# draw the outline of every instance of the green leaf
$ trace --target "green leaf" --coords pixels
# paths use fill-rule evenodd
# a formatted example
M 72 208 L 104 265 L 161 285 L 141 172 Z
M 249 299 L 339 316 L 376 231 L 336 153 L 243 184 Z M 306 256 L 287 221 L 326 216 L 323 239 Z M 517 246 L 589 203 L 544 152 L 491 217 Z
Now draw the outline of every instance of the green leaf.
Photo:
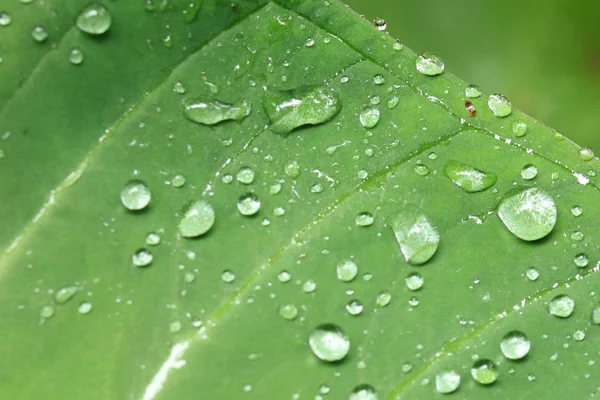
M 113 21 L 107 33 L 91 36 L 74 25 L 85 4 L 71 0 L 6 4 L 11 23 L 1 28 L 0 136 L 1 228 L 0 233 L 1 393 L 10 399 L 160 399 L 183 398 L 231 399 L 358 398 L 401 399 L 434 398 L 455 390 L 464 399 L 587 398 L 598 393 L 598 250 L 598 160 L 557 133 L 508 106 L 500 95 L 465 98 L 467 84 L 440 69 L 437 56 L 423 55 L 418 72 L 416 55 L 335 1 L 281 0 L 272 2 L 166 1 L 141 4 L 133 2 L 105 2 Z M 44 42 L 33 41 L 30 30 L 41 25 L 49 34 Z M 73 48 L 84 54 L 80 64 L 69 61 Z M 194 103 L 194 117 L 185 108 Z

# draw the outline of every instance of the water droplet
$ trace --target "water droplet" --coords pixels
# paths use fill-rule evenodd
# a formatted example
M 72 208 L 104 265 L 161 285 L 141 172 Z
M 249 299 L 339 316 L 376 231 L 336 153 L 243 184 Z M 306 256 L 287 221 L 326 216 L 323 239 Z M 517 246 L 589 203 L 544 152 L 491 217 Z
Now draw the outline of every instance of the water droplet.
M 483 385 L 488 385 L 494 383 L 497 379 L 499 374 L 496 366 L 491 360 L 485 359 L 481 359 L 474 363 L 471 369 L 471 374 L 474 380 L 479 383 Z
M 235 278 L 235 274 L 232 271 L 228 270 L 224 270 L 221 276 L 222 281 L 226 283 L 230 283 L 234 282 Z
M 259 210 L 261 205 L 261 201 L 259 199 L 255 194 L 251 193 L 246 194 L 242 195 L 237 203 L 237 207 L 240 213 L 245 216 L 250 216 L 256 214 Z
M 11 17 L 8 13 L 4 12 L 0 12 L 0 26 L 7 26 L 12 22 L 12 18 Z
M 571 213 L 576 217 L 580 216 L 583 212 L 583 208 L 577 205 L 571 208 Z
M 483 191 L 489 188 L 495 184 L 498 178 L 496 174 L 491 172 L 485 172 L 474 168 L 470 165 L 451 160 L 444 165 L 444 174 L 454 183 L 465 191 L 471 193 Z
M 412 364 L 408 362 L 404 363 L 403 363 L 401 367 L 402 372 L 407 373 L 411 372 L 413 368 Z
M 489 96 L 488 105 L 490 109 L 496 117 L 506 117 L 512 113 L 512 105 L 509 101 L 504 95 L 500 94 L 493 94 Z
M 52 306 L 44 306 L 41 311 L 40 313 L 40 317 L 45 320 L 45 319 L 49 319 L 54 316 L 55 312 L 55 308 Z
M 251 113 L 251 107 L 246 101 L 242 101 L 236 104 L 228 104 L 213 100 L 209 101 L 199 98 L 188 98 L 183 101 L 184 111 L 184 116 L 189 120 L 200 124 L 209 125 L 213 125 L 223 121 L 234 120 L 239 122 L 246 118 Z
M 373 78 L 373 82 L 377 85 L 381 85 L 385 83 L 385 79 L 383 75 L 381 74 L 375 74 Z M 375 95 L 374 97 L 376 97 Z
M 312 280 L 308 280 L 303 283 L 302 288 L 303 292 L 307 293 L 311 293 L 315 291 L 317 286 L 315 281 Z
M 199 200 L 186 205 L 181 212 L 182 216 L 178 225 L 178 229 L 181 235 L 188 238 L 195 237 L 202 235 L 209 231 L 215 223 L 215 213 L 213 208 L 207 201 Z
M 359 119 L 362 126 L 368 129 L 372 128 L 376 126 L 379 120 L 380 116 L 380 112 L 378 108 L 374 107 L 370 107 L 362 110 L 359 115 Z
M 498 209 L 498 215 L 508 230 L 522 240 L 531 241 L 540 239 L 548 235 L 553 229 L 555 225 L 557 217 L 557 210 L 554 201 L 551 196 L 542 190 L 537 188 L 528 188 L 510 192 L 501 202 Z
M 590 161 L 594 156 L 594 152 L 590 148 L 584 147 L 585 148 L 581 148 L 579 154 L 580 154 L 580 158 L 584 161 Z
M 396 40 L 393 45 L 393 49 L 397 51 L 401 51 L 404 47 L 402 43 L 401 44 L 399 40 Z
M 278 278 L 280 282 L 285 283 L 290 281 L 291 279 L 291 275 L 288 271 L 284 270 L 278 274 Z
M 195 273 L 191 272 L 186 272 L 184 275 L 184 282 L 187 283 L 192 283 L 195 281 L 196 277 Z
M 514 121 L 512 125 L 512 130 L 516 137 L 522 137 L 526 135 L 528 129 L 527 124 L 523 121 Z
M 528 381 L 532 382 L 536 380 L 536 376 L 533 374 L 528 374 L 529 375 L 527 377 Z
M 142 181 L 138 180 L 131 180 L 125 184 L 120 194 L 121 202 L 127 209 L 135 211 L 136 210 L 140 210 L 146 207 L 149 203 L 151 199 L 151 194 L 150 190 L 146 184 Z
M 363 180 L 367 179 L 369 175 L 367 171 L 365 170 L 359 170 L 357 174 L 358 177 Z
M 413 167 L 413 171 L 418 175 L 420 176 L 424 176 L 428 175 L 430 171 L 429 171 L 428 167 L 422 164 L 418 164 Z
M 271 130 L 276 133 L 283 134 L 288 134 L 295 129 L 305 125 L 316 125 L 324 123 L 330 120 L 339 113 L 342 107 L 342 102 L 340 96 L 335 90 L 322 87 L 317 87 L 304 91 L 299 91 L 280 92 L 268 91 L 263 98 L 263 106 L 271 121 Z
M 558 295 L 551 300 L 549 304 L 549 310 L 550 314 L 554 315 L 561 318 L 567 318 L 573 313 L 575 306 L 575 302 L 572 298 L 567 295 Z
M 595 307 L 592 312 L 592 323 L 598 325 L 600 325 L 600 305 L 599 305 Z
M 408 303 L 410 306 L 415 307 L 419 305 L 419 301 L 417 297 L 411 297 L 410 299 L 409 297 Z
M 182 82 L 178 81 L 174 84 L 173 91 L 179 94 L 183 94 L 187 91 L 186 90 Z
M 415 64 L 417 71 L 425 75 L 432 76 L 441 75 L 444 71 L 445 67 L 443 62 L 438 56 L 430 52 L 426 52 L 419 55 L 416 59 Z
M 284 169 L 286 174 L 287 175 L 292 179 L 296 179 L 300 174 L 301 171 L 299 163 L 296 161 L 292 161 L 287 164 Z
M 457 390 L 460 384 L 461 379 L 459 374 L 452 370 L 443 371 L 436 375 L 436 390 L 440 393 L 444 394 L 451 393 Z
M 476 98 L 480 97 L 482 93 L 480 89 L 477 85 L 473 84 L 469 84 L 465 89 L 465 96 L 468 98 Z
M 176 333 L 180 331 L 182 327 L 182 325 L 180 321 L 174 321 L 170 323 L 169 324 L 169 331 L 172 333 Z
M 255 175 L 254 171 L 251 168 L 247 167 L 243 167 L 237 172 L 236 177 L 236 179 L 240 182 L 244 184 L 250 184 L 254 181 Z
M 63 304 L 67 302 L 77 294 L 79 290 L 78 287 L 74 286 L 69 286 L 71 287 L 66 287 L 62 288 L 56 292 L 55 296 L 55 300 L 57 304 Z
M 376 306 L 380 308 L 387 306 L 391 301 L 392 296 L 390 292 L 386 290 L 386 291 L 381 292 L 376 298 Z
M 276 207 L 273 212 L 274 215 L 278 217 L 285 215 L 286 212 L 284 208 L 280 207 Z
M 352 391 L 350 395 L 348 400 L 378 400 L 378 398 L 375 389 L 371 386 L 367 384 L 358 384 Z
M 273 184 L 269 189 L 269 194 L 272 195 L 276 195 L 281 192 L 282 186 L 280 183 L 275 183 L 277 184 Z
M 346 309 L 348 313 L 354 316 L 361 314 L 363 307 L 362 303 L 358 300 L 355 299 L 350 301 L 346 304 Z
M 502 352 L 506 358 L 513 360 L 521 359 L 527 355 L 531 347 L 531 343 L 524 333 L 519 331 L 510 331 L 503 337 L 500 346 Z
M 109 30 L 112 22 L 112 18 L 110 12 L 104 6 L 97 4 L 91 4 L 84 9 L 78 16 L 76 22 L 77 27 L 84 32 L 93 35 L 100 35 Z
M 527 164 L 522 168 L 521 173 L 521 175 L 523 179 L 528 180 L 534 179 L 537 175 L 538 174 L 538 170 L 536 166 L 532 164 Z
M 397 96 L 392 96 L 390 99 L 389 98 L 386 104 L 389 109 L 394 109 L 397 105 L 399 102 L 399 97 Z
M 372 225 L 374 222 L 374 218 L 371 213 L 367 212 L 361 212 L 356 216 L 355 221 L 356 225 L 364 227 Z
M 70 51 L 69 56 L 69 60 L 72 64 L 77 65 L 81 64 L 83 62 L 84 58 L 83 52 L 79 49 L 75 48 Z
M 310 37 L 306 39 L 305 44 L 306 47 L 312 47 L 315 43 L 315 42 L 314 38 Z
M 583 341 L 585 338 L 585 332 L 581 330 L 576 330 L 573 334 L 573 338 L 577 341 Z
M 284 304 L 286 305 L 282 305 L 279 309 L 279 313 L 284 319 L 289 320 L 294 320 L 296 319 L 298 315 L 298 311 L 297 307 L 292 304 Z
M 589 260 L 587 255 L 584 253 L 578 253 L 574 258 L 574 262 L 576 266 L 581 268 L 585 267 L 589 264 Z
M 135 266 L 142 267 L 148 266 L 152 261 L 153 260 L 153 256 L 148 250 L 144 249 L 139 249 L 141 250 L 136 251 L 132 257 L 132 261 Z
M 405 259 L 410 265 L 420 265 L 425 263 L 432 258 L 436 251 L 440 241 L 440 237 L 438 231 L 428 218 L 418 208 L 411 206 L 404 206 L 401 211 L 391 214 L 386 220 L 393 232 Z
M 584 239 L 584 235 L 582 232 L 578 231 L 575 231 L 571 233 L 571 239 L 575 241 L 580 241 Z M 584 255 L 585 257 L 585 254 L 581 254 Z M 587 263 L 586 264 L 587 266 Z
M 373 20 L 373 24 L 378 30 L 382 31 L 386 29 L 387 24 L 385 19 L 378 17 Z
M 338 279 L 344 282 L 349 282 L 355 279 L 358 272 L 358 268 L 356 264 L 352 261 L 342 261 L 339 263 L 337 265 L 336 271 Z
M 313 353 L 321 360 L 331 362 L 342 360 L 348 353 L 350 349 L 350 340 L 343 332 L 339 326 L 332 324 L 322 324 L 313 330 L 309 337 L 309 344 Z
M 532 267 L 530 268 L 528 268 L 526 272 L 526 275 L 529 280 L 534 281 L 538 279 L 539 277 L 539 272 L 536 268 Z
M 423 286 L 424 282 L 424 278 L 417 272 L 411 272 L 413 273 L 409 273 L 405 279 L 405 282 L 408 289 L 414 291 L 418 290 Z
M 171 182 L 173 186 L 173 187 L 178 188 L 182 187 L 185 183 L 186 181 L 184 176 L 180 174 L 177 174 L 172 178 Z
M 92 304 L 89 302 L 83 302 L 79 305 L 78 309 L 78 313 L 84 315 L 90 313 L 92 309 Z
M 42 42 L 46 40 L 48 37 L 48 33 L 43 27 L 39 26 L 37 26 L 32 30 L 31 34 L 33 39 L 38 42 Z

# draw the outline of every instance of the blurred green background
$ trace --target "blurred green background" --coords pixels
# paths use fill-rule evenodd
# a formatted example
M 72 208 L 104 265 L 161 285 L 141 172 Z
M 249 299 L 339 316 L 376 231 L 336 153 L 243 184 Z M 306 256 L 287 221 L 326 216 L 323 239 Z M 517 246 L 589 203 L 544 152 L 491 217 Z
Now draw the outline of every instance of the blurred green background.
M 591 148 L 600 155 L 600 1 L 550 0 L 542 1 L 434 0 L 406 1 L 380 0 L 344 0 L 351 8 L 369 20 L 379 16 L 387 20 L 387 32 L 417 53 L 433 51 L 445 61 L 447 71 L 470 83 L 478 84 L 485 92 L 499 92 L 505 94 L 517 108 L 555 129 L 580 145 Z

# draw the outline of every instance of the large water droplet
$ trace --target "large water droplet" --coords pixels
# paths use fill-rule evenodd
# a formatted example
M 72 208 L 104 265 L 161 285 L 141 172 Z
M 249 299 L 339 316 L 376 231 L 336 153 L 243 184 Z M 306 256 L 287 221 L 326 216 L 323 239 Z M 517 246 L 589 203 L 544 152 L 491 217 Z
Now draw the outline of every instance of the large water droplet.
M 589 263 L 589 259 L 586 253 L 578 253 L 574 258 L 574 262 L 576 266 L 581 268 L 586 267 Z M 575 235 L 575 239 L 576 239 L 580 236 Z M 572 233 L 572 237 L 574 236 Z
M 350 349 L 350 340 L 343 332 L 339 326 L 332 324 L 322 324 L 313 330 L 309 337 L 309 344 L 312 351 L 320 360 L 331 362 L 338 361 L 346 357 Z
M 528 353 L 531 347 L 531 343 L 524 333 L 519 331 L 511 331 L 506 334 L 502 339 L 500 345 L 501 350 L 505 357 L 512 360 L 516 360 L 525 357 Z
M 97 4 L 91 4 L 82 11 L 77 18 L 76 23 L 77 27 L 84 32 L 93 35 L 100 35 L 109 30 L 112 22 L 112 18 L 110 12 L 104 6 Z
M 571 208 L 571 213 L 576 217 L 580 216 L 583 212 L 583 208 L 577 205 Z
M 452 370 L 446 370 L 448 371 L 443 371 L 436 375 L 436 389 L 439 393 L 446 394 L 451 393 L 457 390 L 460 384 L 461 379 L 459 374 Z
M 551 300 L 549 304 L 549 310 L 550 314 L 554 315 L 561 318 L 567 318 L 573 313 L 575 306 L 575 302 L 570 296 L 566 295 L 558 295 Z
M 498 215 L 509 231 L 522 240 L 531 241 L 540 239 L 546 236 L 551 232 L 555 225 L 557 217 L 557 210 L 554 201 L 551 196 L 542 190 L 537 188 L 528 188 L 510 192 L 501 202 L 498 209 Z
M 445 67 L 443 62 L 438 56 L 430 52 L 426 52 L 421 54 L 416 58 L 415 65 L 417 70 L 421 73 L 425 75 L 431 76 L 435 76 L 443 73 Z
M 223 270 L 221 277 L 222 281 L 226 283 L 230 283 L 234 282 L 236 277 L 234 272 L 230 270 L 225 270 L 224 272 Z
M 526 275 L 529 280 L 534 281 L 538 279 L 540 274 L 539 275 L 539 271 L 536 268 L 532 267 L 530 268 L 528 268 L 526 272 Z
M 360 384 L 355 387 L 350 395 L 348 400 L 378 400 L 378 398 L 375 389 L 371 386 L 367 384 Z
M 315 291 L 317 286 L 316 282 L 312 280 L 308 280 L 303 283 L 302 288 L 303 292 L 307 293 L 311 293 Z
M 352 261 L 348 260 L 349 261 L 343 261 L 338 264 L 336 270 L 337 275 L 338 279 L 344 282 L 349 282 L 356 278 L 358 272 L 358 268 L 356 264 Z
M 444 167 L 444 174 L 454 183 L 465 191 L 471 193 L 483 191 L 489 188 L 495 184 L 498 178 L 496 174 L 491 172 L 486 172 L 476 169 L 469 165 L 453 160 L 449 160 Z
M 340 96 L 335 90 L 322 87 L 317 87 L 304 91 L 298 91 L 280 92 L 268 91 L 263 98 L 263 105 L 271 121 L 271 130 L 276 133 L 283 134 L 287 134 L 295 129 L 305 125 L 315 125 L 324 123 L 332 119 L 342 109 L 342 102 Z
M 259 199 L 255 194 L 251 193 L 246 194 L 242 195 L 237 203 L 237 207 L 240 213 L 245 216 L 251 216 L 255 214 L 259 211 L 261 205 L 261 201 Z
M 251 107 L 246 101 L 242 101 L 236 104 L 228 104 L 213 100 L 209 101 L 199 98 L 188 98 L 183 101 L 183 112 L 185 117 L 191 121 L 201 124 L 209 125 L 213 125 L 223 121 L 232 120 L 241 121 L 247 117 L 251 111 Z
M 185 237 L 196 237 L 205 233 L 211 229 L 215 221 L 215 213 L 213 208 L 207 201 L 199 200 L 185 206 L 182 211 L 182 216 L 178 225 L 178 229 L 181 235 Z
M 127 182 L 121 191 L 120 196 L 122 204 L 129 210 L 140 210 L 146 207 L 149 203 L 151 199 L 151 194 L 150 190 L 146 184 L 142 181 L 138 180 L 132 180 Z
M 377 125 L 380 117 L 380 110 L 375 107 L 370 107 L 362 110 L 359 115 L 359 119 L 362 126 L 368 129 L 372 128 Z
M 496 366 L 491 360 L 485 359 L 481 359 L 474 363 L 471 369 L 471 374 L 474 380 L 483 385 L 488 385 L 494 383 L 497 379 L 499 374 Z
M 78 293 L 79 289 L 75 286 L 71 286 L 69 287 L 61 288 L 60 290 L 56 292 L 55 296 L 55 300 L 57 304 L 63 304 L 70 300 L 72 298 Z
M 134 253 L 132 257 L 132 261 L 135 266 L 142 267 L 148 266 L 152 261 L 153 257 L 152 253 L 145 249 L 140 249 Z
M 423 264 L 432 258 L 438 247 L 440 241 L 440 237 L 438 231 L 428 218 L 418 208 L 411 206 L 403 206 L 401 211 L 391 214 L 386 220 L 393 232 L 405 259 L 410 264 L 415 265 L 419 265 Z
M 373 20 L 373 24 L 378 30 L 382 31 L 386 29 L 387 24 L 385 19 L 378 17 Z
M 496 117 L 506 117 L 512 113 L 512 105 L 509 101 L 504 95 L 500 94 L 493 94 L 489 96 L 488 105 L 491 110 Z

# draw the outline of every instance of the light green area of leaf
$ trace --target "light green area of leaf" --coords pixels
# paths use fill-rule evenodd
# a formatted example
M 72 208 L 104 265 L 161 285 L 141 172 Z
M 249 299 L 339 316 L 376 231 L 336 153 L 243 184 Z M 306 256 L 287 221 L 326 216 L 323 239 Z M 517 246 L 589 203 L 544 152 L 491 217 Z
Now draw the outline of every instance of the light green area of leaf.
M 114 21 L 106 35 L 90 38 L 73 26 L 82 4 L 73 0 L 4 4 L 13 22 L 1 28 L 0 136 L 4 158 L 0 160 L 0 249 L 0 393 L 10 399 L 314 399 L 347 399 L 357 385 L 371 385 L 380 399 L 437 399 L 436 377 L 462 377 L 454 397 L 468 399 L 588 398 L 599 392 L 600 326 L 591 323 L 598 302 L 598 159 L 582 160 L 579 147 L 515 109 L 507 118 L 496 118 L 487 105 L 487 94 L 471 100 L 478 113 L 473 118 L 465 108 L 465 83 L 446 72 L 438 77 L 424 76 L 415 70 L 416 55 L 408 49 L 394 50 L 395 41 L 335 1 L 318 0 L 234 3 L 208 0 L 190 7 L 189 1 L 155 2 L 152 12 L 135 2 L 106 2 Z M 285 136 L 272 131 L 262 100 L 267 90 L 280 93 L 316 87 L 340 97 L 341 110 L 321 124 L 299 126 Z M 527 243 L 511 233 L 497 215 L 498 204 L 516 187 L 538 187 L 555 200 L 557 223 L 545 238 Z M 408 209 L 419 209 L 439 234 L 439 245 L 430 260 L 417 267 L 408 264 L 385 218 Z M 205 126 L 184 118 L 183 103 L 188 97 L 228 104 L 249 104 L 249 116 Z M 351 342 L 347 356 L 334 364 L 316 358 L 308 342 L 315 327 L 336 325 Z M 444 174 L 444 166 L 452 160 L 498 176 L 494 187 L 468 194 Z M 194 200 L 210 203 L 216 219 L 206 232 L 194 239 L 178 235 L 180 212 Z M 128 211 L 119 199 L 123 186 L 132 179 L 145 181 L 151 192 L 150 204 L 140 211 Z M 499 342 L 510 331 L 522 331 L 532 343 L 529 353 L 519 362 L 504 358 Z M 490 360 L 497 366 L 498 381 L 487 387 L 472 380 L 471 368 L 478 358 Z M 566 319 L 549 314 L 549 301 L 566 294 L 576 302 L 574 312 Z M 378 122 L 368 130 L 358 119 L 362 111 L 373 106 L 381 111 Z M 356 264 L 359 274 L 353 279 L 338 279 L 337 266 L 346 260 Z M 29 34 L 34 25 L 43 25 L 50 34 L 46 42 L 35 43 Z M 418 270 L 425 282 L 416 292 L 406 287 L 405 278 Z M 83 50 L 84 63 L 73 66 L 68 57 L 74 46 Z M 523 180 L 520 170 L 530 163 L 539 169 L 535 179 Z M 76 294 L 59 305 L 55 296 L 63 288 L 76 288 Z M 515 137 L 512 127 L 516 120 L 528 124 L 527 135 Z M 346 308 L 355 299 L 364 306 L 359 315 L 351 315 Z M 374 223 L 357 226 L 356 217 L 368 211 Z M 240 213 L 255 205 L 260 199 L 260 209 L 250 217 Z M 375 305 L 381 293 L 392 295 L 382 308 Z M 533 266 L 540 274 L 534 281 L 525 274 Z M 584 210 L 578 217 L 571 212 L 574 205 Z

